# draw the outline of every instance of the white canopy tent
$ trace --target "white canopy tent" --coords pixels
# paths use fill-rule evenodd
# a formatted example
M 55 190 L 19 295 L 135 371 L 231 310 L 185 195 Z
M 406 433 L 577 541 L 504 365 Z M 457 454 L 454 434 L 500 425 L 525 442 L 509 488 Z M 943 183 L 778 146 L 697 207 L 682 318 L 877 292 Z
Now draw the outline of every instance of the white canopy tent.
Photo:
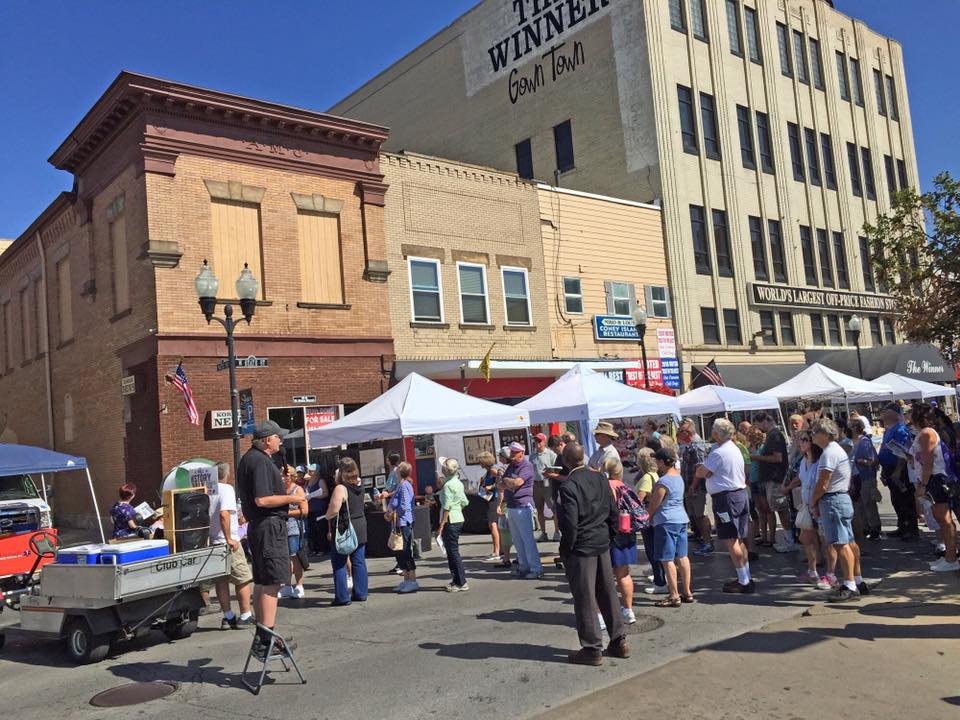
M 680 409 L 683 415 L 698 415 L 739 411 L 766 410 L 779 410 L 779 402 L 777 398 L 724 386 L 710 385 L 697 388 L 685 393 L 678 398 Z
M 365 406 L 341 419 L 309 432 L 311 447 L 327 447 L 343 444 L 374 441 L 423 434 L 459 433 L 530 425 L 529 413 L 524 410 L 476 398 L 453 390 L 412 372 L 399 383 Z
M 789 380 L 762 393 L 782 401 L 799 398 L 819 398 L 844 401 L 847 405 L 851 401 L 864 401 L 869 397 L 884 399 L 892 398 L 891 388 L 885 384 L 873 381 L 867 381 L 835 371 L 818 363 L 814 363 Z
M 947 387 L 903 376 L 892 372 L 876 378 L 875 382 L 889 386 L 892 392 L 892 398 L 908 400 L 926 399 L 953 395 L 955 391 L 953 387 Z M 891 398 L 890 394 L 880 396 L 859 398 L 858 401 L 867 402 L 880 401 Z
M 528 410 L 532 424 L 579 421 L 593 424 L 603 419 L 608 419 L 672 415 L 679 420 L 680 410 L 677 398 L 634 388 L 615 381 L 583 365 L 577 364 L 544 390 L 516 406 L 518 410 Z

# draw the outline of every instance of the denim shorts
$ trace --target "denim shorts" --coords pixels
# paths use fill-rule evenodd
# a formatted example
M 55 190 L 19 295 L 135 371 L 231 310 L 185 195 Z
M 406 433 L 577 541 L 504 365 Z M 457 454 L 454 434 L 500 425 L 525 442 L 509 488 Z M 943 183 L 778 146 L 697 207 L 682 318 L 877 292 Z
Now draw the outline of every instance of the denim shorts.
M 289 554 L 291 557 L 297 554 L 300 548 L 301 535 L 288 535 L 287 539 L 288 545 Z
M 848 493 L 837 493 L 823 496 L 818 503 L 820 532 L 827 543 L 834 545 L 846 545 L 854 540 L 854 534 L 852 524 L 854 512 L 853 503 Z
M 687 523 L 666 523 L 654 527 L 654 555 L 656 560 L 660 562 L 670 562 L 687 556 L 688 544 Z

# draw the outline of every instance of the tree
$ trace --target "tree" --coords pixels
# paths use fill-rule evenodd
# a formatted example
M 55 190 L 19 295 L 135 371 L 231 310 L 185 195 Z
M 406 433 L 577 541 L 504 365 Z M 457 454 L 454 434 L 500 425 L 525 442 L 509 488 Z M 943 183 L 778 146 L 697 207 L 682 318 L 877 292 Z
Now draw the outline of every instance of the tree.
M 865 224 L 864 231 L 869 241 L 871 258 L 879 287 L 895 299 L 899 315 L 898 325 L 909 341 L 936 345 L 948 360 L 955 363 L 960 362 L 960 213 L 960 182 L 953 179 L 949 173 L 943 172 L 934 179 L 934 190 L 921 194 L 910 188 L 899 191 L 890 214 L 879 217 L 875 225 Z

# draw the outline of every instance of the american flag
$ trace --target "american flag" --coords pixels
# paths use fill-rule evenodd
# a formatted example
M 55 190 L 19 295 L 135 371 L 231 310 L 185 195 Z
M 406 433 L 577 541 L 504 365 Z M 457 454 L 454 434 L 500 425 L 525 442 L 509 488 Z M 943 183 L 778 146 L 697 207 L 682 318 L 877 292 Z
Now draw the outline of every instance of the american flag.
M 694 388 L 710 385 L 715 385 L 724 386 L 725 384 L 713 358 L 709 363 L 699 369 L 697 375 L 694 376 L 691 385 Z
M 192 392 L 189 385 L 187 377 L 181 363 L 179 363 L 173 376 L 168 376 L 175 387 L 182 393 L 187 412 L 189 422 L 194 425 L 200 425 L 199 415 Z

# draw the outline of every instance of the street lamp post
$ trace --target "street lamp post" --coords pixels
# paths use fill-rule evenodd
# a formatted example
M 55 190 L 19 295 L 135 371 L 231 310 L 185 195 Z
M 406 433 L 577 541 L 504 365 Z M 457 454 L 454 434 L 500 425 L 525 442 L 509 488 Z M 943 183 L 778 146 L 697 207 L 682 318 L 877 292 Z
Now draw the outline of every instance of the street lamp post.
M 239 418 L 239 394 L 237 389 L 235 368 L 236 364 L 234 337 L 234 330 L 241 319 L 234 319 L 234 306 L 228 302 L 224 308 L 224 318 L 215 316 L 219 281 L 204 259 L 202 267 L 195 280 L 195 287 L 201 310 L 208 324 L 214 319 L 223 326 L 227 335 L 226 342 L 228 353 L 229 384 L 233 427 L 232 439 L 233 447 L 233 473 L 237 471 L 240 459 L 241 424 Z M 249 324 L 255 312 L 258 283 L 246 263 L 235 285 L 243 320 Z
M 633 320 L 638 334 L 641 351 L 643 370 L 644 384 L 646 389 L 650 390 L 645 342 L 645 337 L 647 318 L 647 313 L 643 308 L 636 306 L 632 313 Z
M 863 379 L 863 375 L 862 360 L 860 344 L 860 336 L 862 328 L 862 322 L 859 316 L 855 314 L 848 320 L 848 328 L 853 337 L 856 348 L 859 374 L 860 379 Z

